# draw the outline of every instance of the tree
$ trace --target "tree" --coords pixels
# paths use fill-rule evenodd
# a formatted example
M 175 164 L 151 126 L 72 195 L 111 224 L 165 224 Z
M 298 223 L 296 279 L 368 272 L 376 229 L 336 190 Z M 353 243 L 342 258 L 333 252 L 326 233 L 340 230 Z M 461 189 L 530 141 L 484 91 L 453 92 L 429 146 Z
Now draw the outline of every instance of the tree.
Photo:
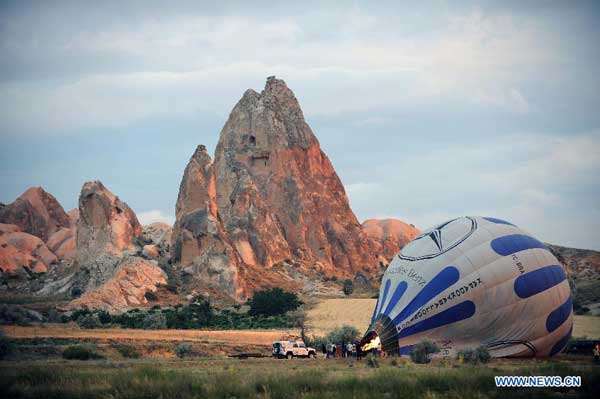
M 330 332 L 327 336 L 327 341 L 334 343 L 342 343 L 342 342 L 346 343 L 353 342 L 357 341 L 360 335 L 359 331 L 355 327 L 347 325 L 343 325 L 343 326 L 335 329 Z
M 253 298 L 249 301 L 250 309 L 248 313 L 255 316 L 260 315 L 267 316 L 271 316 L 283 314 L 289 311 L 297 309 L 302 303 L 295 293 L 287 292 L 279 288 L 274 288 L 267 290 L 255 292 Z
M 346 279 L 343 284 L 343 291 L 345 295 L 350 295 L 353 293 L 354 289 L 353 283 L 352 280 L 348 279 Z
M 410 357 L 413 362 L 422 364 L 430 362 L 430 356 L 431 354 L 439 352 L 440 350 L 438 346 L 430 341 L 425 340 L 421 342 L 414 345 L 411 352 Z

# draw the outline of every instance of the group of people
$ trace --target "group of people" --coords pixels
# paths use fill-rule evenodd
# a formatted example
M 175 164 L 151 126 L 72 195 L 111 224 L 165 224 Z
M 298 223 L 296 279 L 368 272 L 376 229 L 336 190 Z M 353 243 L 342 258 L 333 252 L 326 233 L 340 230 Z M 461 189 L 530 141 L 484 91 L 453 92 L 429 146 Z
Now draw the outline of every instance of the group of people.
M 355 357 L 359 361 L 362 357 L 362 353 L 359 342 L 351 343 L 350 342 L 346 343 L 342 342 L 341 344 L 337 344 L 333 343 L 329 344 L 322 344 L 322 352 L 325 358 L 351 358 Z

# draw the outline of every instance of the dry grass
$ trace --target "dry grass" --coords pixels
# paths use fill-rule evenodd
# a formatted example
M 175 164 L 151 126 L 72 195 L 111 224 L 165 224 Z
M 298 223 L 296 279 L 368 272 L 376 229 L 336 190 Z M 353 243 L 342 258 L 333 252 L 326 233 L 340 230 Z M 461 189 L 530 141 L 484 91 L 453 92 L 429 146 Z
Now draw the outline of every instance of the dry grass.
M 588 316 L 574 315 L 574 327 L 573 336 L 577 337 L 581 337 L 585 336 L 589 338 L 600 339 L 600 317 L 596 316 Z
M 239 344 L 264 345 L 271 346 L 272 342 L 292 336 L 297 336 L 298 332 L 294 330 L 225 330 L 221 331 L 203 330 L 148 330 L 111 328 L 107 329 L 80 329 L 76 326 L 61 324 L 49 324 L 42 326 L 31 326 L 27 327 L 17 326 L 2 326 L 2 329 L 7 336 L 15 338 L 55 338 L 78 339 L 117 340 L 164 341 L 216 342 L 223 342 Z
M 360 332 L 364 332 L 368 327 L 372 313 L 376 303 L 376 299 L 327 299 L 320 302 L 307 312 L 308 320 L 308 324 L 310 328 L 310 332 L 316 335 L 324 335 L 335 328 L 345 324 L 356 327 Z M 590 316 L 581 316 L 575 315 L 573 336 L 578 337 L 585 336 L 592 338 L 600 339 L 600 317 Z
M 376 299 L 337 298 L 335 299 L 327 299 L 323 300 L 307 312 L 308 319 L 307 323 L 310 328 L 310 332 L 315 335 L 325 335 L 333 329 L 342 325 L 350 325 L 356 327 L 360 332 L 364 332 L 368 327 L 372 313 L 376 303 Z

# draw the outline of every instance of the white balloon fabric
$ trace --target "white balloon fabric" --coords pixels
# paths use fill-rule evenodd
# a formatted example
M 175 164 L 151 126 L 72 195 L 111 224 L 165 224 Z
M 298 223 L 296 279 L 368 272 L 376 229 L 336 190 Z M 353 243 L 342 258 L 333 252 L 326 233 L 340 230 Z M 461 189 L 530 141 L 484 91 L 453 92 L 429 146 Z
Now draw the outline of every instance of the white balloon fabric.
M 496 218 L 465 216 L 448 221 L 424 232 L 404 247 L 389 265 L 383 277 L 379 297 L 367 335 L 380 337 L 383 351 L 408 354 L 414 344 L 427 340 L 437 342 L 444 356 L 453 356 L 462 349 L 486 346 L 493 357 L 537 357 L 552 356 L 563 350 L 572 333 L 572 300 L 568 280 L 560 263 L 544 244 L 513 224 Z

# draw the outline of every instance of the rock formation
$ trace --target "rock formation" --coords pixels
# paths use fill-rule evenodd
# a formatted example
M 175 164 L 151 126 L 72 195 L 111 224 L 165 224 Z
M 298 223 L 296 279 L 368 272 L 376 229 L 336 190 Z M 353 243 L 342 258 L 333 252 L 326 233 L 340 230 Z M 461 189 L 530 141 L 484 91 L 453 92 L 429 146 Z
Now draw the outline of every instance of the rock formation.
M 151 224 L 143 226 L 142 229 L 142 237 L 145 243 L 151 243 L 166 250 L 167 250 L 171 243 L 172 227 L 164 223 L 156 222 Z
M 372 245 L 350 208 L 344 188 L 327 157 L 320 148 L 318 141 L 305 121 L 297 99 L 282 80 L 271 77 L 260 94 L 248 89 L 234 108 L 221 132 L 214 163 L 218 212 L 236 247 L 244 247 L 257 262 L 267 267 L 292 256 L 308 264 L 316 264 L 331 271 L 353 273 L 373 267 L 377 264 Z
M 117 313 L 130 308 L 138 307 L 148 302 L 145 295 L 148 291 L 153 292 L 157 292 L 157 286 L 166 284 L 166 274 L 156 264 L 156 262 L 142 259 L 138 257 L 125 257 L 115 272 L 114 276 L 107 280 L 104 284 L 97 288 L 84 293 L 81 297 L 70 302 L 68 308 L 73 309 L 82 307 L 87 308 L 103 309 L 113 313 Z
M 3 274 L 15 274 L 24 269 L 30 272 L 37 273 L 43 273 L 48 271 L 51 265 L 57 261 L 56 257 L 47 247 L 41 239 L 33 235 L 23 232 L 18 231 L 14 232 L 7 232 L 0 235 L 0 269 Z
M 377 252 L 389 261 L 409 242 L 421 232 L 412 225 L 408 224 L 396 219 L 368 219 L 363 223 L 362 227 L 366 234 L 378 244 Z
M 45 241 L 55 232 L 62 228 L 69 228 L 69 218 L 62 207 L 55 198 L 40 187 L 33 187 L 26 191 L 12 203 L 0 208 L 0 223 L 9 224 L 13 224 L 19 227 L 21 231 L 31 234 L 40 238 Z
M 264 276 L 265 284 L 270 284 L 267 275 L 273 265 L 299 265 L 307 271 L 353 277 L 359 272 L 375 273 L 381 244 L 369 238 L 350 208 L 343 185 L 304 118 L 297 99 L 283 81 L 273 77 L 268 79 L 265 88 L 260 94 L 248 89 L 232 111 L 221 132 L 213 164 L 204 146 L 199 146 L 187 166 L 181 183 L 176 210 L 176 221 L 173 232 L 173 260 L 193 274 L 203 273 L 228 292 L 241 292 L 250 287 L 245 282 L 250 270 Z M 252 287 L 259 285 L 261 281 L 252 281 Z
M 198 146 L 186 168 L 180 187 L 176 210 L 176 220 L 173 232 L 173 261 L 177 262 L 189 273 L 194 275 L 205 283 L 214 285 L 232 297 L 238 298 L 242 296 L 237 277 L 238 266 L 241 262 L 241 258 L 230 242 L 218 216 L 215 195 L 215 180 L 210 157 L 207 153 L 205 146 Z
M 76 263 L 80 269 L 87 270 L 89 277 L 88 288 L 91 289 L 99 286 L 113 276 L 122 256 L 128 253 L 135 253 L 137 249 L 134 243 L 134 239 L 139 238 L 143 231 L 134 212 L 127 205 L 111 192 L 99 181 L 84 183 L 79 199 L 79 218 L 77 224 L 77 244 Z

